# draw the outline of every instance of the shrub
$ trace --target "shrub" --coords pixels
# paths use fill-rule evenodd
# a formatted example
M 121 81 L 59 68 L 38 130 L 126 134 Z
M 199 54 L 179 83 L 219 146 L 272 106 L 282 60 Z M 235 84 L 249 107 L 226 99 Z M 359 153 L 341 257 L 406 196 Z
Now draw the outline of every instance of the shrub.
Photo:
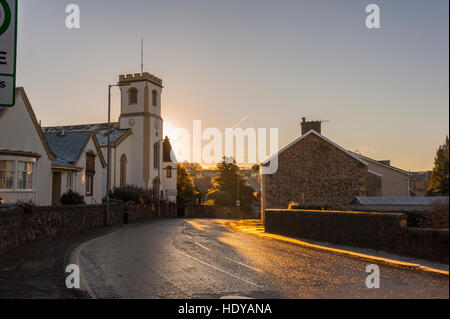
M 214 205 L 221 206 L 234 206 L 233 199 L 232 201 L 232 196 L 228 193 L 224 191 L 215 190 L 208 193 L 207 198 L 209 200 L 214 200 Z
M 213 199 L 209 199 L 202 204 L 204 206 L 214 206 L 215 202 L 215 200 Z
M 152 196 L 153 196 L 152 192 L 136 186 L 132 185 L 128 185 L 120 188 L 114 188 L 110 194 L 110 198 L 113 199 L 120 200 L 124 202 L 131 202 L 136 205 L 150 205 L 152 202 Z
M 60 200 L 60 201 L 62 204 L 63 205 L 81 205 L 85 204 L 84 197 L 77 193 L 72 191 L 73 190 L 68 190 L 67 192 L 63 194 Z
M 428 220 L 428 225 L 430 228 L 439 229 L 449 228 L 449 205 L 448 200 L 436 200 L 435 202 L 434 200 L 432 211 Z

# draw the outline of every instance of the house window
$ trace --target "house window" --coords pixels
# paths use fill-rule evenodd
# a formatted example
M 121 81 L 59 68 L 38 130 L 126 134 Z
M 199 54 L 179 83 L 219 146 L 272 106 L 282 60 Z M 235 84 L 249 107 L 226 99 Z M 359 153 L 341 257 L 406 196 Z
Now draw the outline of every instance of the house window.
M 13 189 L 14 187 L 14 166 L 15 162 L 14 161 L 4 160 L 0 160 L 0 189 Z
M 72 190 L 73 184 L 73 174 L 72 172 L 68 172 L 67 175 L 67 184 L 66 186 L 67 190 Z
M 153 90 L 152 93 L 152 104 L 153 106 L 157 106 L 158 92 L 155 90 Z
M 87 174 L 86 177 L 86 196 L 92 196 L 93 194 L 93 175 L 89 174 Z
M 23 189 L 29 190 L 33 188 L 32 186 L 33 178 L 33 163 L 29 162 L 22 161 L 18 161 L 17 164 L 17 188 L 20 189 L 25 190 Z
M 95 159 L 96 155 L 91 151 L 88 151 L 86 155 L 86 196 L 92 196 L 93 194 L 94 183 L 95 167 Z
M 133 105 L 138 103 L 138 92 L 136 88 L 130 88 L 128 92 L 128 103 L 129 105 Z
M 167 169 L 167 178 L 171 178 L 172 176 L 172 166 L 168 166 Z
M 155 169 L 159 168 L 159 160 L 160 156 L 159 154 L 160 148 L 159 143 L 155 143 L 154 146 L 154 167 Z

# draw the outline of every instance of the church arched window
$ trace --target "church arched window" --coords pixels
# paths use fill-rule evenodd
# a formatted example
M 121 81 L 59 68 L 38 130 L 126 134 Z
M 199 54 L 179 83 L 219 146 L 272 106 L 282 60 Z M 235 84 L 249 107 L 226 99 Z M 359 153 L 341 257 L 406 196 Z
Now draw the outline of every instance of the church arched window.
M 159 143 L 155 143 L 153 147 L 153 152 L 154 158 L 153 163 L 154 161 L 154 167 L 155 169 L 159 168 L 160 150 L 160 148 Z
M 137 104 L 138 102 L 138 92 L 136 88 L 130 88 L 128 91 L 128 104 L 130 105 Z
M 159 93 L 155 90 L 153 90 L 152 93 L 152 104 L 153 106 L 157 106 L 158 94 Z

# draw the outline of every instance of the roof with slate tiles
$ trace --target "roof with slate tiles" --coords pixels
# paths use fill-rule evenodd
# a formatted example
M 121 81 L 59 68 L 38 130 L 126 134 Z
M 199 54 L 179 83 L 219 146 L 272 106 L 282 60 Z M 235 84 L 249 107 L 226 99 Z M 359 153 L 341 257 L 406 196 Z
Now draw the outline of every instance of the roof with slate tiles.
M 51 150 L 57 157 L 58 159 L 72 164 L 76 162 L 80 157 L 85 147 L 89 140 L 92 135 L 92 131 L 67 131 L 63 133 L 59 132 L 44 132 L 44 135 Z

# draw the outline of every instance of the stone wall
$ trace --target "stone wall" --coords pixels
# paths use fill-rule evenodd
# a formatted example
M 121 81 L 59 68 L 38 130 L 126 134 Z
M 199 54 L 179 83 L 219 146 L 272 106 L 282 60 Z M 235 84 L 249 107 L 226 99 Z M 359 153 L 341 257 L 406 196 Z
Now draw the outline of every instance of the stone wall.
M 42 240 L 78 233 L 82 233 L 97 228 L 124 223 L 124 210 L 130 213 L 128 217 L 129 223 L 154 217 L 176 217 L 176 206 L 162 206 L 159 211 L 153 207 L 135 207 L 129 206 L 125 207 L 121 204 L 112 202 L 110 206 L 110 211 L 107 217 L 106 205 L 50 206 L 30 207 L 30 209 L 20 208 L 12 208 L 0 209 L 0 253 L 17 247 L 26 243 Z
M 106 205 L 80 205 L 78 206 L 48 206 L 34 207 L 29 209 L 21 208 L 12 208 L 0 210 L 0 252 L 12 249 L 26 243 L 77 233 L 86 232 L 92 229 L 103 227 L 108 224 L 117 224 L 123 221 L 122 208 L 120 205 L 111 205 L 109 219 L 106 218 Z
M 125 206 L 123 210 L 129 213 L 128 221 L 131 222 L 149 218 L 158 217 L 170 218 L 177 217 L 176 206 L 174 205 L 162 205 L 158 211 L 158 206 L 148 207 Z
M 190 218 L 226 218 L 245 219 L 249 219 L 254 218 L 254 214 L 251 212 L 246 212 L 240 207 L 211 206 L 185 206 L 185 217 Z
M 348 211 L 366 212 L 393 213 L 404 213 L 407 217 L 407 227 L 418 227 L 425 228 L 429 227 L 429 220 L 434 217 L 436 207 L 429 205 L 362 205 L 358 204 L 342 205 L 310 205 L 306 204 L 304 205 L 298 205 L 298 207 L 291 207 L 295 209 L 310 210 Z M 448 210 L 447 215 L 448 217 Z
M 270 210 L 265 211 L 264 221 L 265 231 L 272 233 L 357 247 L 376 249 L 408 256 L 448 263 L 449 229 L 443 230 L 408 228 L 406 215 L 401 213 L 381 213 L 359 212 L 291 210 Z
M 330 203 L 339 204 L 349 204 L 357 196 L 368 196 L 368 170 L 367 166 L 318 136 L 314 134 L 310 134 L 278 155 L 278 170 L 272 175 L 263 175 L 263 183 L 262 187 L 264 208 L 287 208 L 290 202 L 324 204 Z

